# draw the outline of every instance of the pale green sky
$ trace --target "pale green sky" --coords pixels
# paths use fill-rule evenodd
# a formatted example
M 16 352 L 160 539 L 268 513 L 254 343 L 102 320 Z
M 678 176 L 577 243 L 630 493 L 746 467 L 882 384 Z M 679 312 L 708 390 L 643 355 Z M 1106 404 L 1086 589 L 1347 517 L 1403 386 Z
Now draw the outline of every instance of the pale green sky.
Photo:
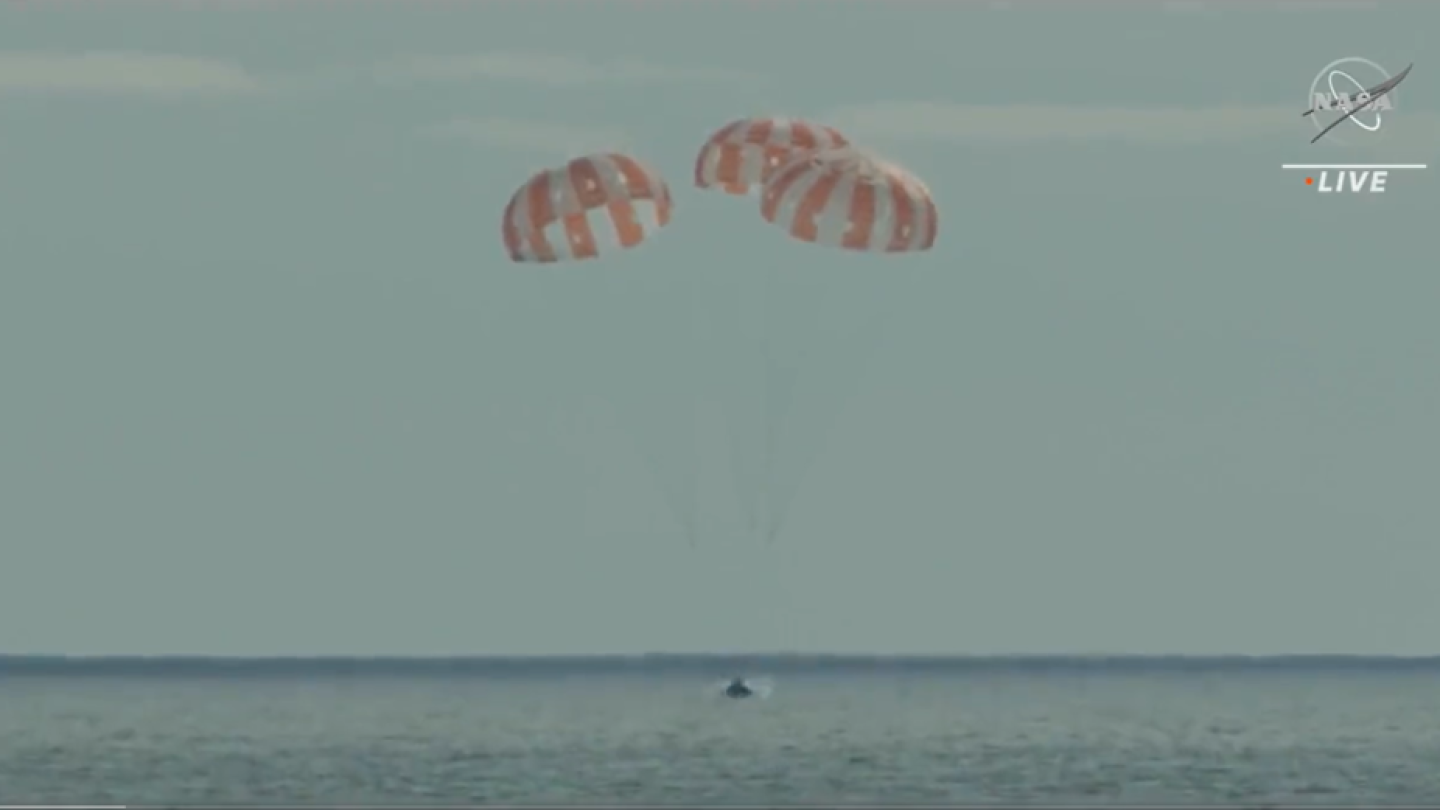
M 516 3 L 3 4 L 0 30 L 0 651 L 93 653 L 510 653 L 805 649 L 844 652 L 1440 652 L 1440 349 L 1437 170 L 1393 175 L 1384 197 L 1318 196 L 1281 162 L 1433 162 L 1440 151 L 1440 5 L 963 3 Z M 769 112 L 814 117 L 907 166 L 930 184 L 941 207 L 941 237 L 932 254 L 904 258 L 844 255 L 786 240 L 745 202 L 693 190 L 690 165 L 703 138 L 731 118 Z M 578 153 L 621 147 L 659 167 L 675 190 L 678 217 L 656 243 L 568 274 L 540 276 L 505 259 L 497 220 L 508 195 L 529 173 Z M 761 353 L 735 313 L 761 300 L 763 278 L 777 277 L 770 331 L 776 357 L 806 357 L 776 469 L 799 487 L 775 547 L 743 530 L 729 467 L 761 458 Z M 1305 92 L 1318 69 L 1340 56 L 1365 56 L 1393 70 L 1417 63 L 1379 134 L 1310 145 Z M 701 535 L 692 549 L 673 515 L 691 477 Z

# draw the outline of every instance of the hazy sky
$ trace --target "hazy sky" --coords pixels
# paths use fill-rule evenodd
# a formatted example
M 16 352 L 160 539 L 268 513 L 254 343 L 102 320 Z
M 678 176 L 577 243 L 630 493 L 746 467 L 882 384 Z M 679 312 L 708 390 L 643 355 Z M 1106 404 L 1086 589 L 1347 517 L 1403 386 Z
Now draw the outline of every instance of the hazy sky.
M 8 652 L 298 654 L 821 650 L 843 652 L 1440 652 L 1440 273 L 1434 253 L 1440 169 L 1392 176 L 1385 196 L 1319 196 L 1281 162 L 1435 160 L 1440 149 L 1440 4 L 964 3 L 530 3 L 4 3 L 0 15 L 0 649 Z M 704 137 L 733 117 L 774 113 L 814 117 L 902 163 L 929 182 L 941 207 L 940 241 L 927 256 L 853 256 L 793 242 L 761 221 L 752 202 L 693 190 L 690 165 Z M 659 240 L 623 256 L 547 275 L 508 262 L 499 239 L 499 210 L 533 170 L 611 147 L 644 157 L 670 179 L 678 215 Z M 1311 145 L 1305 94 L 1316 71 L 1343 55 L 1414 68 L 1381 132 Z M 799 358 L 802 376 L 779 436 L 775 476 L 799 484 L 775 546 L 747 531 L 736 483 L 764 452 L 762 323 L 776 358 Z M 699 531 L 693 549 L 677 516 L 691 495 Z

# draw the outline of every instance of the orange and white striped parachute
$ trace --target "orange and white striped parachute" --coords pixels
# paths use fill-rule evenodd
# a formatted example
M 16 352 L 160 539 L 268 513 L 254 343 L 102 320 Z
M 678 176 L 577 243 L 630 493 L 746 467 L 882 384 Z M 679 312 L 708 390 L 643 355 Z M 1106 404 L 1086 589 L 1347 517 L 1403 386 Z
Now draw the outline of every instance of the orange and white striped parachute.
M 781 117 L 759 117 L 733 121 L 714 133 L 700 149 L 695 166 L 695 185 L 701 188 L 716 188 L 730 194 L 745 195 L 759 188 L 773 171 L 803 153 L 846 146 L 849 141 L 833 128 L 797 119 Z
M 673 204 L 669 189 L 660 174 L 634 158 L 619 153 L 597 153 L 572 159 L 565 166 L 539 171 L 515 192 L 505 209 L 502 222 L 502 236 L 509 255 L 515 262 L 538 263 L 592 259 L 611 248 L 634 248 L 670 222 Z
M 938 233 L 938 211 L 930 191 L 923 182 L 902 167 L 865 150 L 847 147 L 801 156 L 773 172 L 761 191 L 761 213 L 764 219 L 784 229 L 793 239 L 851 250 L 885 252 L 912 252 L 930 250 Z

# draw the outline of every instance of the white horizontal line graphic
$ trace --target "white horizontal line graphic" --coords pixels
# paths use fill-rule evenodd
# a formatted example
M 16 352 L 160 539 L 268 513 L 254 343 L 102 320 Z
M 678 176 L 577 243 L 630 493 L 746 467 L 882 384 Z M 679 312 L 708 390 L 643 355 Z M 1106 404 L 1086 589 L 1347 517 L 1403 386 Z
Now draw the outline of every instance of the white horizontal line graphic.
M 1427 164 L 1282 164 L 1281 168 L 1285 170 L 1419 170 L 1427 168 Z

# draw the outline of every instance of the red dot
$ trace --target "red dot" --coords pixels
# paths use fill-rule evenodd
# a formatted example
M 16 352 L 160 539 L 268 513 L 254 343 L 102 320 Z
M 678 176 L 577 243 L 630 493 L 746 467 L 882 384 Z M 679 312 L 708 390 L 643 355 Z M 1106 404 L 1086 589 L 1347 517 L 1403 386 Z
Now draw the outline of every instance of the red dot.
M 1313 184 L 1313 178 L 1307 177 L 1304 182 L 1308 185 Z

